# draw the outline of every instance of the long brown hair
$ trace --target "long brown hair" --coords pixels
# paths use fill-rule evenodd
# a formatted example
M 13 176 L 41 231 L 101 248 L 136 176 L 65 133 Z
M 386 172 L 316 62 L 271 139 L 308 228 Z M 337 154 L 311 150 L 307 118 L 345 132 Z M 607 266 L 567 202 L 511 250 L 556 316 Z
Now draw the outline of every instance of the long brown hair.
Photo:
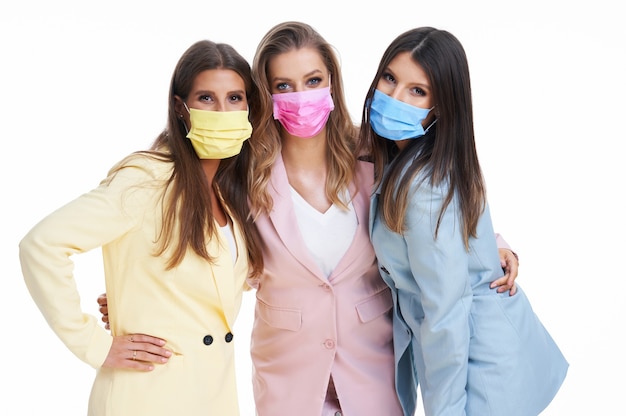
M 477 223 L 486 203 L 486 191 L 475 145 L 469 68 L 465 52 L 459 40 L 448 32 L 430 27 L 421 27 L 403 33 L 392 42 L 384 53 L 373 81 L 366 96 L 359 139 L 359 152 L 370 153 L 375 164 L 375 184 L 381 186 L 380 210 L 383 221 L 393 232 L 402 233 L 405 226 L 404 220 L 408 204 L 409 193 L 414 180 L 418 177 L 434 186 L 446 184 L 447 190 L 435 231 L 436 237 L 443 214 L 455 195 L 458 197 L 465 244 L 468 248 L 469 238 L 475 236 Z M 411 140 L 404 150 L 399 151 L 393 142 L 377 136 L 371 127 L 369 119 L 371 101 L 378 82 L 391 61 L 401 52 L 409 52 L 413 61 L 422 67 L 428 77 L 437 118 L 436 124 L 423 137 Z M 385 167 L 389 167 L 387 174 L 383 175 Z
M 270 60 L 276 56 L 295 49 L 310 48 L 317 51 L 331 74 L 331 89 L 335 108 L 330 114 L 327 124 L 327 158 L 329 170 L 326 181 L 325 189 L 327 198 L 333 203 L 343 207 L 347 206 L 340 196 L 347 190 L 354 177 L 356 159 L 354 155 L 354 149 L 356 137 L 356 128 L 350 117 L 345 100 L 341 70 L 337 57 L 331 45 L 314 29 L 305 23 L 289 21 L 278 24 L 269 30 L 258 45 L 252 67 L 252 75 L 259 92 L 254 101 L 252 117 L 254 143 L 250 147 L 251 162 L 249 175 L 250 187 L 250 201 L 257 214 L 271 211 L 272 201 L 267 189 L 273 165 L 282 147 L 280 133 L 279 122 L 273 119 L 273 105 L 267 73 Z
M 212 263 L 215 259 L 207 251 L 207 240 L 219 236 L 214 222 L 209 185 L 198 157 L 190 141 L 186 137 L 187 131 L 177 114 L 175 95 L 186 101 L 197 75 L 205 70 L 218 69 L 234 70 L 244 80 L 248 102 L 252 99 L 255 90 L 248 62 L 230 45 L 204 40 L 195 43 L 185 51 L 179 60 L 172 75 L 168 97 L 168 115 L 166 127 L 155 140 L 148 151 L 136 152 L 161 160 L 171 162 L 173 166 L 172 173 L 167 182 L 166 187 L 170 192 L 163 192 L 163 223 L 158 238 L 158 247 L 154 256 L 163 255 L 169 247 L 175 245 L 167 265 L 169 270 L 182 262 L 188 248 Z M 260 250 L 260 241 L 256 227 L 252 226 L 246 196 L 246 178 L 241 176 L 241 169 L 238 165 L 238 155 L 220 161 L 213 185 L 217 194 L 221 195 L 230 213 L 242 227 L 245 239 L 251 272 L 258 273 L 262 270 L 262 256 Z

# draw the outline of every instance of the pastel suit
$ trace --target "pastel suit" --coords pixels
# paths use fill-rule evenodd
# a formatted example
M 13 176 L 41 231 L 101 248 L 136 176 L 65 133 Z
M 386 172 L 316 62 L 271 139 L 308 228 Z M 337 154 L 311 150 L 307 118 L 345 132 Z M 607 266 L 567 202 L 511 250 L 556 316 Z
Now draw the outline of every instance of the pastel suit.
M 45 218 L 31 229 L 20 243 L 20 257 L 24 278 L 30 293 L 52 329 L 76 356 L 97 370 L 89 401 L 88 416 L 163 415 L 238 415 L 232 328 L 239 310 L 248 270 L 247 257 L 239 224 L 233 222 L 233 232 L 239 252 L 234 266 L 225 238 L 209 240 L 207 250 L 217 260 L 211 264 L 190 251 L 179 265 L 170 270 L 165 270 L 170 251 L 158 257 L 153 255 L 158 234 L 161 229 L 164 185 L 172 172 L 173 164 L 153 160 L 143 156 L 131 156 L 122 162 L 124 168 L 101 183 L 98 187 L 70 202 Z M 96 317 L 83 313 L 73 273 L 72 255 L 89 251 L 102 246 L 111 333 L 104 330 Z M 156 364 L 152 372 L 144 372 L 101 367 L 112 344 L 112 336 L 133 333 L 149 334 L 167 340 L 165 347 L 174 352 L 167 364 Z
M 427 181 L 418 186 L 419 178 L 414 181 L 406 217 L 406 230 L 403 235 L 392 232 L 380 220 L 378 211 L 379 193 L 373 195 L 370 214 L 372 239 L 382 276 L 392 290 L 394 339 L 396 375 L 396 387 L 406 416 L 412 416 L 415 411 L 418 380 L 420 386 L 426 415 L 517 416 L 537 416 L 551 401 L 559 389 L 566 375 L 568 364 L 557 345 L 535 314 L 521 286 L 513 297 L 489 288 L 489 284 L 503 275 L 488 206 L 480 217 L 475 238 L 470 238 L 468 251 L 465 247 L 460 228 L 458 201 L 455 197 L 445 211 L 436 240 L 434 234 L 440 208 L 447 190 L 446 185 L 433 187 Z
M 269 215 L 262 215 L 256 222 L 264 243 L 264 275 L 249 283 L 257 289 L 254 321 L 251 339 L 251 353 L 253 368 L 253 389 L 258 416 L 294 415 L 303 416 L 321 416 L 331 374 L 344 415 L 373 415 L 400 416 L 402 412 L 394 387 L 394 365 L 391 315 L 392 301 L 390 290 L 380 276 L 368 232 L 369 200 L 373 184 L 373 169 L 370 163 L 358 162 L 355 184 L 350 189 L 353 204 L 358 220 L 358 228 L 350 247 L 328 278 L 321 271 L 309 253 L 298 227 L 287 176 L 283 161 L 280 156 L 273 167 L 269 188 L 274 207 Z

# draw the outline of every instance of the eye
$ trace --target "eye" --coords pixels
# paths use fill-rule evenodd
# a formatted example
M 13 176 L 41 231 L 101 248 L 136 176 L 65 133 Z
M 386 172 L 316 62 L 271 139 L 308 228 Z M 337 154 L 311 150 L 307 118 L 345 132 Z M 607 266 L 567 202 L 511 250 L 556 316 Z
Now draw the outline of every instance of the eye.
M 240 102 L 245 100 L 245 98 L 243 95 L 239 94 L 234 94 L 230 96 L 229 99 L 230 102 Z
M 323 80 L 319 77 L 314 77 L 306 81 L 307 86 L 315 86 L 319 85 L 322 81 Z
M 381 77 L 381 79 L 382 79 L 390 83 L 391 83 L 395 84 L 396 80 L 395 79 L 390 73 L 386 72 L 384 72 Z
M 289 89 L 290 87 L 288 83 L 281 82 L 281 83 L 276 84 L 275 89 L 278 91 L 283 92 Z
M 411 89 L 411 93 L 415 95 L 420 96 L 422 97 L 427 95 L 426 91 L 419 87 L 415 87 Z
M 199 97 L 199 101 L 207 103 L 213 102 L 214 100 L 212 96 L 208 95 L 200 95 Z

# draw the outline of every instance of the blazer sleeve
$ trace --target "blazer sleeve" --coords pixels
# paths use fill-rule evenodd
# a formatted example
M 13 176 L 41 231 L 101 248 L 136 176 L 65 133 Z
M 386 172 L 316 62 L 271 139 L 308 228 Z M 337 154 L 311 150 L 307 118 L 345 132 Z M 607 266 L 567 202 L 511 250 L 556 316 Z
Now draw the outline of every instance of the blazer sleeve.
M 495 235 L 497 246 L 500 249 L 508 249 L 512 251 L 513 251 L 510 246 L 499 233 L 495 233 Z
M 24 280 L 33 299 L 50 326 L 70 350 L 79 358 L 95 368 L 100 367 L 106 358 L 112 344 L 112 336 L 100 326 L 97 318 L 81 311 L 79 294 L 73 274 L 73 255 L 86 252 L 115 240 L 130 230 L 139 221 L 146 204 L 146 193 L 135 186 L 147 180 L 148 172 L 138 166 L 124 168 L 115 175 L 109 177 L 96 188 L 72 201 L 50 214 L 33 227 L 19 243 L 19 254 Z
M 406 220 L 405 240 L 408 252 L 410 269 L 418 288 L 416 296 L 423 309 L 423 315 L 415 318 L 422 321 L 417 327 L 419 332 L 415 334 L 423 354 L 418 358 L 418 371 L 426 414 L 446 414 L 464 414 L 466 395 L 465 391 L 468 368 L 468 356 L 470 332 L 468 322 L 472 298 L 468 269 L 468 257 L 463 240 L 456 200 L 449 204 L 441 220 L 436 239 L 434 235 L 439 213 L 448 189 L 433 187 L 423 181 L 418 188 L 414 187 Z M 412 307 L 411 311 L 420 310 Z

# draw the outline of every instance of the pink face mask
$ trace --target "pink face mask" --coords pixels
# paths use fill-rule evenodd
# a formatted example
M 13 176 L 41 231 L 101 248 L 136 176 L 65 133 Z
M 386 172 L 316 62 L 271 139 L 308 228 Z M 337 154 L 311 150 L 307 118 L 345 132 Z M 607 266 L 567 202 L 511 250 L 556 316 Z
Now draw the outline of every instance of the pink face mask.
M 330 87 L 316 89 L 299 92 L 284 93 L 272 94 L 274 119 L 279 120 L 285 129 L 294 136 L 304 138 L 309 138 L 314 136 L 322 130 L 326 123 L 330 113 L 334 109 L 334 105 L 330 91 Z

